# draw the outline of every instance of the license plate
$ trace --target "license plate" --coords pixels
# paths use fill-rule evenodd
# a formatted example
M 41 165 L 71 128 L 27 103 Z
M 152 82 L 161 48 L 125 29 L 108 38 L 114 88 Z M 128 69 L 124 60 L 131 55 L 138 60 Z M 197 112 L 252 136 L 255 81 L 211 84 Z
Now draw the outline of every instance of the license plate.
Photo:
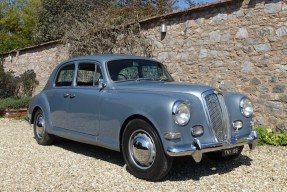
M 236 154 L 238 154 L 239 150 L 239 149 L 237 146 L 236 148 L 226 149 L 222 151 L 222 156 L 228 156 Z

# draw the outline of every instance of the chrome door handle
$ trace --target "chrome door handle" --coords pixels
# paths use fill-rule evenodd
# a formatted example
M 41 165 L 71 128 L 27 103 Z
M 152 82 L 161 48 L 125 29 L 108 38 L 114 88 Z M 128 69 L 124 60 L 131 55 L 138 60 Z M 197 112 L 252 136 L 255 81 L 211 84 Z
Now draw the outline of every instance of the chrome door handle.
M 73 98 L 77 96 L 74 94 L 70 94 L 70 98 Z
M 67 93 L 63 95 L 65 99 L 66 98 L 70 96 L 70 95 L 71 94 Z

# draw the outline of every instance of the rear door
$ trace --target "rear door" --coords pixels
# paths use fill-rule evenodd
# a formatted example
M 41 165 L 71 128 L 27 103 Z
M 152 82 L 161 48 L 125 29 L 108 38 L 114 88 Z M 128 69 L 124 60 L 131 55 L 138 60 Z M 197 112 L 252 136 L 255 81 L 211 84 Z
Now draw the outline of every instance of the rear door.
M 73 85 L 73 81 L 75 72 L 75 64 L 73 63 L 69 63 L 60 68 L 56 77 L 54 85 L 54 89 L 50 89 L 47 93 L 47 97 L 49 101 L 50 107 L 51 119 L 53 126 L 53 127 L 62 128 L 66 128 L 67 126 L 66 120 L 67 116 L 67 113 L 69 109 L 69 105 L 70 97 L 69 92 Z

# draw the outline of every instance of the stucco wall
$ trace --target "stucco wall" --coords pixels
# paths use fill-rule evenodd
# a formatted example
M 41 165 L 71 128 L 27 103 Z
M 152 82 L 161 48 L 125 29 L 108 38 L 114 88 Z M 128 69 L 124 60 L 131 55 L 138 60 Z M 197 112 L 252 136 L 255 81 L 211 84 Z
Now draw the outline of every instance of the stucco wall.
M 142 22 L 142 31 L 153 46 L 153 57 L 163 62 L 177 81 L 207 84 L 224 91 L 232 91 L 244 93 L 254 101 L 256 111 L 254 120 L 256 126 L 270 127 L 279 130 L 287 130 L 287 24 L 287 5 L 285 0 L 231 0 L 226 2 L 177 13 L 147 20 Z M 27 69 L 34 69 L 40 82 L 37 92 L 42 88 L 55 65 L 68 57 L 67 48 L 60 44 L 54 44 L 47 46 L 37 47 L 13 56 L 11 61 L 5 63 L 5 68 L 14 70 L 19 75 Z M 158 27 L 163 23 L 167 24 L 167 34 L 161 34 Z

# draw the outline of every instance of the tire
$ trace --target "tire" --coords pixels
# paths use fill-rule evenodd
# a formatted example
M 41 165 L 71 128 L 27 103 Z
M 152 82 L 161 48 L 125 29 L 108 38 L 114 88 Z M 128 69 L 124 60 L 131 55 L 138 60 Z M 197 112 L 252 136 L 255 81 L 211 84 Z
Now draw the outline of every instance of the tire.
M 206 154 L 209 158 L 217 160 L 230 161 L 235 159 L 239 157 L 244 147 L 245 146 L 239 146 L 238 153 L 228 156 L 223 156 L 221 151 L 211 152 Z
M 43 145 L 50 145 L 52 144 L 54 140 L 54 136 L 49 134 L 46 132 L 45 123 L 45 118 L 43 113 L 40 109 L 38 110 L 37 110 L 35 114 L 33 126 L 34 136 L 38 144 Z
M 126 163 L 128 171 L 132 174 L 138 178 L 150 181 L 156 181 L 161 179 L 165 177 L 168 173 L 172 165 L 173 159 L 165 154 L 163 147 L 159 138 L 153 127 L 145 121 L 140 119 L 135 119 L 128 123 L 123 133 L 122 142 L 122 153 Z

